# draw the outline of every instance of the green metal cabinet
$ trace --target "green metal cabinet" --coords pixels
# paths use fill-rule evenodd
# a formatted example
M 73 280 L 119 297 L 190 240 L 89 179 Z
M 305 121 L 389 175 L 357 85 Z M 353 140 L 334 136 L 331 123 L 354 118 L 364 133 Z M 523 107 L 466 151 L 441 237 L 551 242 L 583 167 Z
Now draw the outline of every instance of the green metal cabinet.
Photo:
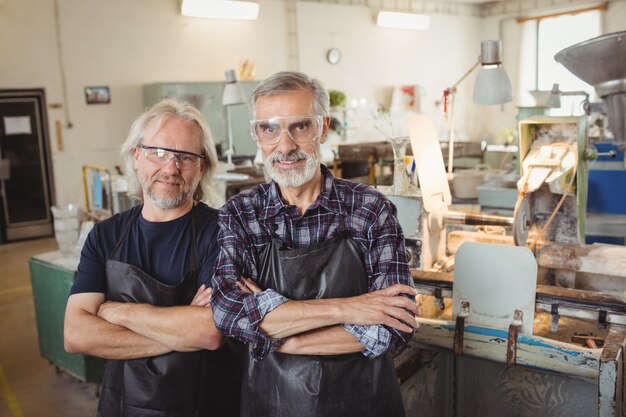
M 51 252 L 33 256 L 29 262 L 40 351 L 41 356 L 47 359 L 58 368 L 64 370 L 82 380 L 88 382 L 101 382 L 103 373 L 103 360 L 91 356 L 67 353 L 64 349 L 63 336 L 63 327 L 66 303 L 76 272 L 77 260 L 65 259 L 59 252 Z

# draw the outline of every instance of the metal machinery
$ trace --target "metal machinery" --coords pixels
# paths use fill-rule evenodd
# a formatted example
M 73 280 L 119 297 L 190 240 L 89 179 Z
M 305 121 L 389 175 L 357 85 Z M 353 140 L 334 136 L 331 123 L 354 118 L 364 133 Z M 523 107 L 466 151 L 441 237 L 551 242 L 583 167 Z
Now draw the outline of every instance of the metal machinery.
M 586 101 L 585 110 L 590 116 L 590 144 L 600 152 L 600 156 L 589 166 L 588 185 L 589 196 L 587 208 L 590 215 L 589 235 L 606 236 L 603 241 L 623 244 L 626 239 L 626 219 L 626 193 L 616 193 L 626 181 L 626 168 L 624 158 L 624 151 L 626 140 L 626 126 L 625 122 L 626 104 L 626 69 L 624 65 L 626 54 L 626 32 L 616 32 L 569 47 L 555 55 L 555 59 L 575 75 L 595 88 L 597 95 L 602 98 L 601 102 L 591 103 Z M 606 126 L 604 115 L 608 121 L 608 132 Z
M 425 116 L 411 118 L 409 130 L 421 186 L 421 196 L 390 196 L 398 206 L 400 220 L 412 224 L 404 233 L 415 243 L 413 273 L 423 313 L 414 340 L 423 350 L 422 368 L 412 377 L 409 400 L 422 416 L 623 416 L 626 412 L 626 394 L 623 381 L 626 338 L 626 247 L 610 245 L 584 245 L 588 171 L 588 160 L 598 153 L 589 149 L 586 117 L 544 117 L 520 121 L 520 179 L 517 185 L 519 198 L 513 218 L 447 211 L 451 200 L 435 129 Z M 623 150 L 626 84 L 626 39 L 624 32 L 592 39 L 558 53 L 556 59 L 594 86 L 607 105 L 615 147 Z M 451 223 L 501 225 L 512 231 L 508 235 L 497 235 L 464 231 L 447 232 L 446 225 Z M 419 215 L 406 216 L 417 206 Z M 585 78 L 580 74 L 593 74 L 595 78 Z M 445 272 L 453 264 L 455 273 Z

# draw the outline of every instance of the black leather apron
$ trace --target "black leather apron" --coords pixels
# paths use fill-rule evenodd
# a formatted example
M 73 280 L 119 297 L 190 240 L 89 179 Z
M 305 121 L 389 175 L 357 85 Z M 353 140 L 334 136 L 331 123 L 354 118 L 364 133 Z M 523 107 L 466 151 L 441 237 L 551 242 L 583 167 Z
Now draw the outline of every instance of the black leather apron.
M 241 366 L 240 355 L 228 344 L 216 351 L 201 350 L 194 352 L 172 352 L 158 356 L 128 360 L 106 360 L 98 412 L 100 417 L 166 417 L 239 416 Z M 195 209 L 191 210 L 192 234 L 191 249 L 188 261 L 188 272 L 179 285 L 165 285 L 135 266 L 118 261 L 117 257 L 123 242 L 127 239 L 131 227 L 141 212 L 140 206 L 122 234 L 111 257 L 106 264 L 106 299 L 112 301 L 142 303 L 160 306 L 170 306 L 189 305 L 197 291 L 196 234 Z
M 324 356 L 308 355 L 294 355 L 272 352 L 264 360 L 256 362 L 247 355 L 242 393 L 242 416 L 303 417 L 365 417 L 370 416 L 399 417 L 405 415 L 391 353 L 369 360 L 360 353 Z M 261 288 L 271 288 L 291 299 L 296 300 L 349 297 L 366 293 L 368 289 L 366 272 L 358 249 L 352 240 L 345 232 L 341 232 L 333 239 L 304 249 L 294 250 L 280 250 L 281 242 L 275 238 L 262 251 L 258 281 Z

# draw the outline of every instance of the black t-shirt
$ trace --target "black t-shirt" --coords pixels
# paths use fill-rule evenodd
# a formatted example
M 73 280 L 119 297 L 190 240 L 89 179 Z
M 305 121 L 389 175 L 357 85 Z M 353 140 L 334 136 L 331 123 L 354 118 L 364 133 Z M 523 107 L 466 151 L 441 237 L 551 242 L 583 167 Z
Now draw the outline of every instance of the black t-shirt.
M 123 242 L 117 255 L 118 261 L 134 265 L 161 282 L 170 285 L 178 285 L 191 269 L 189 262 L 189 254 L 191 249 L 192 225 L 190 212 L 179 218 L 165 222 L 150 222 L 145 220 L 140 213 L 132 224 L 126 238 Z M 95 225 L 87 238 L 82 250 L 76 278 L 70 294 L 93 292 L 106 293 L 105 268 L 106 262 L 112 255 L 116 245 L 126 227 L 142 206 L 137 206 Z M 217 242 L 218 225 L 218 211 L 199 202 L 193 210 L 196 218 L 196 268 L 199 272 L 197 287 L 204 283 L 209 287 L 219 250 Z

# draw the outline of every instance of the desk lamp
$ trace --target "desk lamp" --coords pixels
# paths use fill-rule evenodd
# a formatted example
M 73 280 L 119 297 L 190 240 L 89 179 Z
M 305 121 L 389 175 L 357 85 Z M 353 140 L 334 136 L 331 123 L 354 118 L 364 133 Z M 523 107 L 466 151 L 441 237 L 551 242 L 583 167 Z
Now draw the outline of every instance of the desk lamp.
M 502 67 L 501 50 L 501 41 L 497 40 L 481 41 L 481 52 L 476 63 L 452 86 L 444 90 L 444 113 L 449 117 L 450 123 L 450 131 L 448 157 L 448 178 L 451 179 L 453 174 L 453 152 L 455 136 L 453 112 L 454 106 L 454 101 L 457 86 L 476 68 L 480 65 L 481 67 L 475 81 L 473 99 L 474 103 L 484 105 L 502 104 L 512 101 L 512 88 L 508 76 Z
M 225 108 L 226 112 L 227 124 L 228 148 L 225 153 L 227 157 L 228 170 L 234 168 L 234 165 L 232 161 L 232 157 L 234 153 L 233 139 L 231 115 L 231 106 L 242 104 L 246 104 L 246 98 L 240 86 L 237 82 L 236 74 L 234 69 L 229 69 L 225 71 L 226 82 L 223 93 L 222 104 Z

